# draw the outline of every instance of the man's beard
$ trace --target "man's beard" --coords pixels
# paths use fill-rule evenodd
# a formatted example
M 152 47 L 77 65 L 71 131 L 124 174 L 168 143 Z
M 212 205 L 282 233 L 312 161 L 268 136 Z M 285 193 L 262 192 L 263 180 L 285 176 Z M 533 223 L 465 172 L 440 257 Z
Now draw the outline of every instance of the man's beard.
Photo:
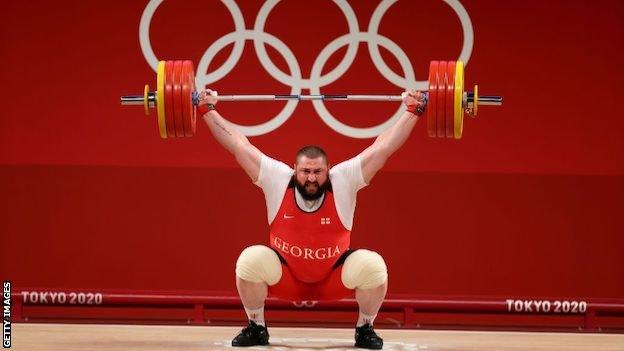
M 323 185 L 319 185 L 318 182 L 309 182 L 307 181 L 303 184 L 299 183 L 296 178 L 294 182 L 297 189 L 301 195 L 305 200 L 311 201 L 319 199 L 325 192 L 329 186 L 329 182 L 327 179 Z M 310 185 L 315 183 L 317 186 L 317 191 L 313 194 L 308 193 L 306 189 L 306 185 Z

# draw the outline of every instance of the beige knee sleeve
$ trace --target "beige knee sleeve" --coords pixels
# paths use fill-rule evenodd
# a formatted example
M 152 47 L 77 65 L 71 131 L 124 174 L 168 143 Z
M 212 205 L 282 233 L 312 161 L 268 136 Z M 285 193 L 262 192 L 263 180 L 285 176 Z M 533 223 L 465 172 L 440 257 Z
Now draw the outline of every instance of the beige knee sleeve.
M 347 257 L 343 265 L 341 276 L 341 280 L 345 287 L 352 289 L 358 288 L 361 289 L 369 289 L 377 287 L 385 283 L 388 277 L 386 264 L 381 256 L 376 252 L 364 249 L 358 249 Z
M 270 285 L 276 284 L 281 278 L 282 272 L 281 263 L 278 256 L 274 251 L 267 247 L 262 245 L 256 245 L 245 248 L 240 254 L 236 263 L 235 275 L 244 280 L 257 283 L 264 282 Z

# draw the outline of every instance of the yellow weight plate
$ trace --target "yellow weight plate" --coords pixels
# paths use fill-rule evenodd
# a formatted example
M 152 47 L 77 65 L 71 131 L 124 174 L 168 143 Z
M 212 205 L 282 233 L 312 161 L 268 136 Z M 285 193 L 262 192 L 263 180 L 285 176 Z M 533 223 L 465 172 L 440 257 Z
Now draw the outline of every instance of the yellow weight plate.
M 144 88 L 144 109 L 145 115 L 149 115 L 149 106 L 148 101 L 149 85 L 146 84 Z
M 165 69 L 165 61 L 159 61 L 157 68 L 157 89 L 156 100 L 158 116 L 158 121 L 159 131 L 161 138 L 165 139 L 167 138 L 167 134 L 165 118 L 165 103 L 164 99 Z
M 462 61 L 456 61 L 455 78 L 454 103 L 454 138 L 459 140 L 462 136 L 463 128 L 463 104 L 464 82 L 464 65 Z

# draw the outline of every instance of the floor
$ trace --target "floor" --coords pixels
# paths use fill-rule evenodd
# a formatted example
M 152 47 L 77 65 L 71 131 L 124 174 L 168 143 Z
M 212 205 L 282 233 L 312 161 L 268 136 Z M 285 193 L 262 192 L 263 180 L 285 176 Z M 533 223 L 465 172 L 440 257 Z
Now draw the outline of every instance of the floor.
M 65 351 L 80 350 L 131 350 L 135 351 L 180 350 L 188 351 L 203 350 L 222 350 L 231 349 L 230 340 L 241 329 L 237 327 L 195 326 L 157 326 L 109 325 L 37 324 L 20 323 L 12 325 L 12 350 L 61 350 Z M 508 351 L 512 350 L 551 351 L 616 351 L 624 351 L 624 335 L 614 334 L 507 332 L 439 331 L 414 330 L 378 330 L 378 334 L 385 339 L 384 350 L 468 351 Z M 271 346 L 247 348 L 262 350 L 344 350 L 353 349 L 353 329 L 269 328 Z

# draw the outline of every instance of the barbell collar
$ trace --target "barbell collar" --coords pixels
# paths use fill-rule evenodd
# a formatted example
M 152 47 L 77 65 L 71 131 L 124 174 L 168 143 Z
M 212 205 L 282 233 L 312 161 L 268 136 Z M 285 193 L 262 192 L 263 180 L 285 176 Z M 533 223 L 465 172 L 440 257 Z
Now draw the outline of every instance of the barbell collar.
M 497 96 L 491 95 L 492 96 L 484 95 L 479 95 L 478 98 L 478 104 L 481 105 L 497 106 L 501 106 L 503 102 L 503 98 L 501 96 Z M 474 93 L 472 92 L 467 92 L 467 102 L 470 107 L 474 101 Z
M 126 106 L 133 106 L 135 105 L 140 106 L 144 105 L 144 96 L 142 95 L 127 95 L 125 96 L 121 96 L 120 101 L 121 105 Z M 156 101 L 156 92 L 149 92 L 148 95 L 148 103 L 151 108 L 155 107 Z

